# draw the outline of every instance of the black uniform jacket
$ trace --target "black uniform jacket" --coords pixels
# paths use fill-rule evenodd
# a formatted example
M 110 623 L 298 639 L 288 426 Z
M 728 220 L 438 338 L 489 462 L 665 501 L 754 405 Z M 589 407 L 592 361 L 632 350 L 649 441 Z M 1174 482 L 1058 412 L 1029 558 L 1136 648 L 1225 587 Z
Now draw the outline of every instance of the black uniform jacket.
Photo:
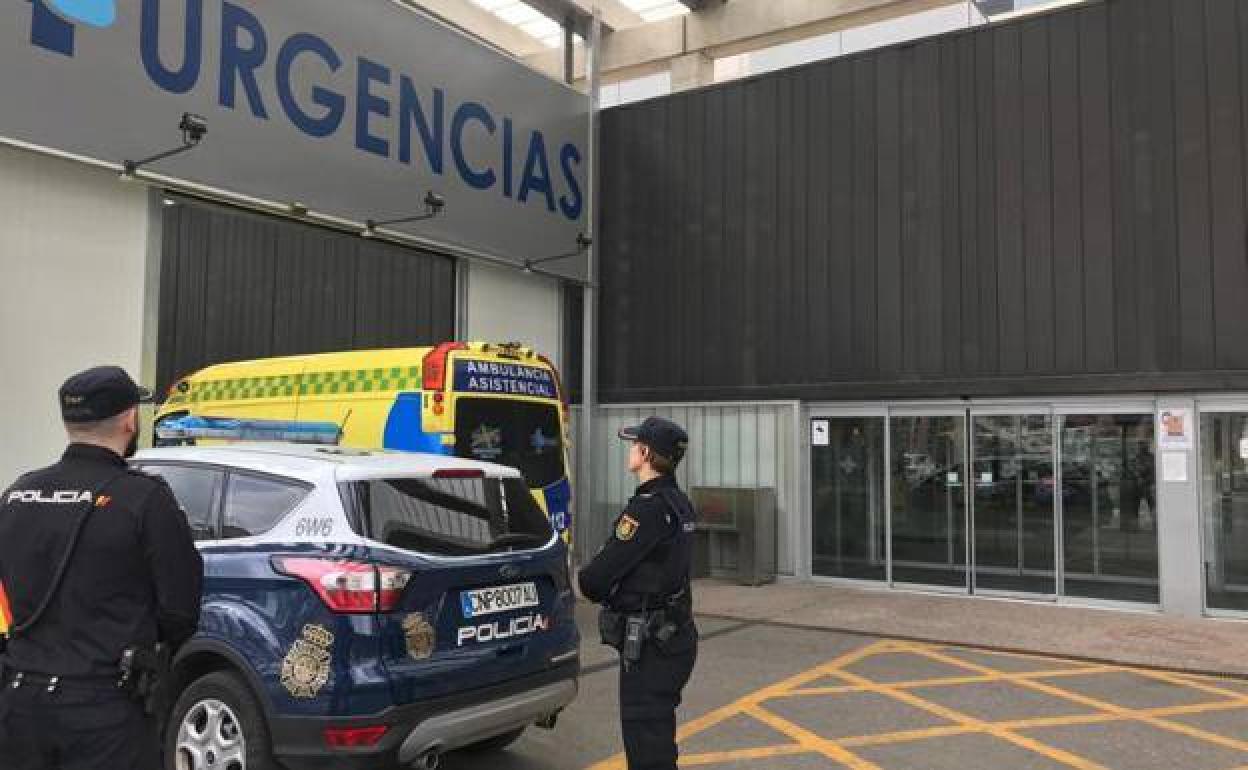
M 640 486 L 616 522 L 612 535 L 594 559 L 579 572 L 579 583 L 583 594 L 593 602 L 607 605 L 618 612 L 633 612 L 662 606 L 664 600 L 686 588 L 689 580 L 687 560 L 669 558 L 673 548 L 679 547 L 678 538 L 683 522 L 660 492 L 685 500 L 684 495 L 672 476 L 660 476 Z
M 124 648 L 163 641 L 177 648 L 195 633 L 199 621 L 203 566 L 184 515 L 166 482 L 129 468 L 120 455 L 101 447 L 73 443 L 58 464 L 23 476 L 0 498 L 0 577 L 9 597 L 15 626 L 31 617 L 48 592 L 76 524 L 88 505 L 93 507 L 60 588 L 42 618 L 28 632 L 11 639 L 4 662 L 13 670 L 65 677 L 115 677 Z M 104 490 L 97 489 L 111 478 Z

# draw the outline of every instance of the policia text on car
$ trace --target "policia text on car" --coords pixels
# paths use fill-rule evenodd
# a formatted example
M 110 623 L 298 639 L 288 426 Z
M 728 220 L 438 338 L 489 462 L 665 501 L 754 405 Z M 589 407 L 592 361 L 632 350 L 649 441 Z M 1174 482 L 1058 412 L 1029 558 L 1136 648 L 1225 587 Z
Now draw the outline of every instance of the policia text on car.
M 13 620 L 0 662 L 0 765 L 13 770 L 41 770 L 61 767 L 154 770 L 160 766 L 156 724 L 142 700 L 151 692 L 169 653 L 192 636 L 198 625 L 203 567 L 185 518 L 165 482 L 129 469 L 124 458 L 133 453 L 138 433 L 137 405 L 148 395 L 117 367 L 101 367 L 72 376 L 59 390 L 62 414 L 71 443 L 58 464 L 22 476 L 0 499 L 0 577 L 10 598 Z
M 614 534 L 578 576 L 584 596 L 604 606 L 599 619 L 603 640 L 621 653 L 620 697 L 622 731 L 629 770 L 677 770 L 676 710 L 696 662 L 698 635 L 693 619 L 690 574 L 693 547 L 694 509 L 672 475 L 688 446 L 687 434 L 673 422 L 652 417 L 638 427 L 621 430 L 620 438 L 633 442 L 628 467 L 643 482 L 616 523 Z

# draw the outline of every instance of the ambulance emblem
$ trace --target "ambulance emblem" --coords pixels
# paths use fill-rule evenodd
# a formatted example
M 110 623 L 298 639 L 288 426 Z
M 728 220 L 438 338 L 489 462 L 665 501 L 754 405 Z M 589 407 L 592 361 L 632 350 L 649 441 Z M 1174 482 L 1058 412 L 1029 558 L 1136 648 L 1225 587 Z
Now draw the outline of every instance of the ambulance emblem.
M 331 656 L 334 635 L 327 629 L 322 626 L 309 624 L 304 626 L 301 638 L 297 640 L 283 660 L 281 674 L 281 683 L 294 698 L 314 698 L 322 691 L 329 679 Z
M 436 643 L 436 632 L 422 613 L 414 613 L 407 616 L 403 622 L 407 649 L 409 656 L 415 660 L 423 660 L 429 658 L 433 653 Z

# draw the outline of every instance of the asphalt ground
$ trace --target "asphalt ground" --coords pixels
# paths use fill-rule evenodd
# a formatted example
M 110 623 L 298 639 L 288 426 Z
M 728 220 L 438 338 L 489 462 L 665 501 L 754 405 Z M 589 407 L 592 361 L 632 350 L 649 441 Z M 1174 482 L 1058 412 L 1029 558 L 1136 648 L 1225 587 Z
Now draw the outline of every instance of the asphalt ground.
M 1248 770 L 1248 681 L 957 647 L 755 622 L 702 618 L 699 662 L 679 715 L 682 767 L 800 770 L 843 767 L 864 770 L 1046 770 L 1059 767 L 1092 770 Z M 579 614 L 584 635 L 581 694 L 553 731 L 531 729 L 505 754 L 450 754 L 442 765 L 449 770 L 626 770 L 620 751 L 615 653 L 597 643 L 593 607 L 584 606 Z

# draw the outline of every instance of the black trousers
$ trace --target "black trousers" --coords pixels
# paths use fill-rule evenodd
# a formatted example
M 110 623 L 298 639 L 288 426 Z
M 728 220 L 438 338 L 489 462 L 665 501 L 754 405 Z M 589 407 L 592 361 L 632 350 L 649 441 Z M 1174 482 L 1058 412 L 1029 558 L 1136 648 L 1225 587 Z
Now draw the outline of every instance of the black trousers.
M 46 687 L 27 684 L 17 689 L 4 686 L 0 691 L 0 767 L 12 770 L 160 770 L 160 749 L 155 722 L 145 715 L 140 704 L 115 690 L 62 688 L 49 694 Z
M 629 770 L 677 770 L 678 751 L 675 740 L 676 726 L 675 711 L 681 702 L 683 689 L 689 680 L 696 662 L 698 641 L 696 628 L 690 625 L 661 649 L 654 641 L 646 642 L 640 661 L 627 667 L 621 665 L 620 682 L 620 700 L 622 733 Z

